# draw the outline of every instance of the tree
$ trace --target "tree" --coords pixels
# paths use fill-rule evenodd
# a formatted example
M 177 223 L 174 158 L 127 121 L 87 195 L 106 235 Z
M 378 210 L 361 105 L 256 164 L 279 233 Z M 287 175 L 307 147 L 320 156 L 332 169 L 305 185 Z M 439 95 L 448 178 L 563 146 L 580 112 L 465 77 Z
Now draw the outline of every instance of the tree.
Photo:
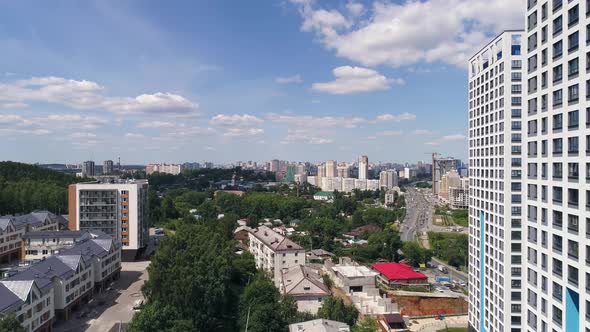
M 355 326 L 353 326 L 351 331 L 354 332 L 372 332 L 379 331 L 379 327 L 377 322 L 376 319 L 370 316 L 366 316 L 363 320 L 358 322 Z
M 423 248 L 416 242 L 404 242 L 402 250 L 406 258 L 410 261 L 412 265 L 417 266 L 420 264 L 425 264 L 431 260 L 433 255 L 432 251 L 428 249 Z
M 324 284 L 330 291 L 334 285 L 333 281 L 327 273 L 323 275 L 322 278 Z
M 191 320 L 186 320 L 178 319 L 178 314 L 170 305 L 153 302 L 144 306 L 142 310 L 137 314 L 134 317 L 129 327 L 129 332 L 157 332 L 161 331 L 170 332 L 174 332 L 195 331 L 193 324 Z
M 318 312 L 318 317 L 337 321 L 346 323 L 350 326 L 354 325 L 358 319 L 359 313 L 358 309 L 353 305 L 346 305 L 342 299 L 331 296 L 324 300 L 322 305 Z
M 240 297 L 239 306 L 240 315 L 239 320 L 240 330 L 245 330 L 247 325 L 247 330 L 253 332 L 265 332 L 284 331 L 288 325 L 296 319 L 297 315 L 297 309 L 295 301 L 291 298 L 281 296 L 278 290 L 270 279 L 265 274 L 259 273 L 244 290 Z
M 14 314 L 12 314 L 0 319 L 0 332 L 25 332 L 26 330 L 21 325 L 16 318 Z

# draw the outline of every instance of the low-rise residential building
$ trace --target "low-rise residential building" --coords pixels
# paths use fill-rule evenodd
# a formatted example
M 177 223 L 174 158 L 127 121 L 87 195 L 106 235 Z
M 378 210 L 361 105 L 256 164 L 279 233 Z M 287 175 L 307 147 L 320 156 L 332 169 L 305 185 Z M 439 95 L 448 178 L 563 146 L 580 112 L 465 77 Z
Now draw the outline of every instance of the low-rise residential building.
M 293 324 L 289 325 L 289 332 L 350 332 L 350 327 L 345 323 L 324 319 L 317 319 L 315 320 L 307 321 Z
M 52 286 L 40 287 L 34 280 L 27 280 L 23 281 L 0 281 L 0 320 L 3 316 L 14 315 L 19 322 L 27 332 L 47 332 L 51 331 L 54 318 L 54 312 L 53 299 L 54 295 Z
M 156 172 L 169 174 L 176 175 L 180 174 L 183 170 L 183 165 L 179 164 L 148 164 L 145 168 L 146 175 L 150 175 Z
M 334 193 L 333 192 L 325 191 L 319 191 L 321 192 L 316 192 L 313 197 L 315 199 L 313 200 L 322 201 L 333 201 L 335 197 Z
M 14 219 L 2 217 L 0 220 L 0 264 L 9 263 L 14 260 L 18 260 L 21 254 L 21 239 L 25 232 L 25 228 L 17 228 L 14 223 Z
M 40 260 L 52 255 L 58 254 L 61 249 L 67 248 L 73 246 L 77 243 L 85 240 L 108 235 L 98 231 L 35 231 L 26 233 L 22 237 L 22 246 L 24 253 L 22 260 L 26 262 L 32 262 Z
M 377 277 L 378 283 L 393 289 L 397 289 L 407 287 L 423 287 L 429 285 L 427 276 L 419 272 L 415 271 L 409 266 L 407 264 L 391 262 L 387 263 L 377 263 L 370 266 L 380 274 Z
M 323 282 L 319 274 L 308 266 L 298 265 L 300 266 L 294 266 L 283 272 L 280 287 L 281 294 L 293 297 L 297 304 L 298 311 L 303 312 L 309 312 L 313 314 L 316 314 L 322 305 L 324 299 L 330 295 L 330 291 Z
M 379 274 L 365 266 L 357 265 L 339 264 L 331 267 L 334 277 L 334 284 L 343 289 L 348 295 L 356 292 L 367 292 L 367 290 L 376 288 L 376 276 Z
M 261 226 L 249 233 L 249 250 L 254 256 L 257 268 L 264 270 L 269 272 L 276 286 L 279 287 L 283 271 L 292 267 L 305 264 L 305 250 L 299 245 L 286 237 L 275 232 L 267 226 Z

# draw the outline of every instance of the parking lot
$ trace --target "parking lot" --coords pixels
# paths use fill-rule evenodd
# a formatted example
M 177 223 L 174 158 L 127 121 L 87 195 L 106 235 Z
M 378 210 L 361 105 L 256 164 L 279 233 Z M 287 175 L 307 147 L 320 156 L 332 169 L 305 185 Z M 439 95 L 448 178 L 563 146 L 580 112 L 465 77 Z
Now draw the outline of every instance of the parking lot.
M 72 319 L 66 322 L 58 322 L 54 327 L 54 331 L 59 332 L 72 332 L 77 331 L 100 332 L 109 331 L 116 323 L 127 323 L 132 319 L 134 312 L 133 305 L 137 300 L 144 299 L 141 291 L 141 287 L 147 279 L 148 275 L 146 269 L 150 262 L 148 261 L 142 261 L 138 262 L 122 262 L 122 266 L 120 278 L 113 283 L 111 287 L 103 293 L 97 294 L 91 302 L 72 313 Z

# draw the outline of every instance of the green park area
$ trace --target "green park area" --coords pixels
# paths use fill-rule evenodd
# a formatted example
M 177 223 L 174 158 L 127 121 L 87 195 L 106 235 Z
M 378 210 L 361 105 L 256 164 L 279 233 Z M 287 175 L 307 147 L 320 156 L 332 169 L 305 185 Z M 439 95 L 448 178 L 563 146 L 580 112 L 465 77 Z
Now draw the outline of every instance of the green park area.
M 436 208 L 435 213 L 435 224 L 441 226 L 451 226 L 456 225 L 464 227 L 468 227 L 468 211 L 465 209 L 450 209 L 447 205 L 440 207 Z

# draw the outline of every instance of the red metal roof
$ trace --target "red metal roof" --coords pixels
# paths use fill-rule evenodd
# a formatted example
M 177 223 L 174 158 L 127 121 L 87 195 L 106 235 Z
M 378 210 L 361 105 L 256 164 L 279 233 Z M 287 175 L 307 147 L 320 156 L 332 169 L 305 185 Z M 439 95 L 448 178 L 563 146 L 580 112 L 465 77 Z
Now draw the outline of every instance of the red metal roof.
M 376 270 L 390 280 L 397 280 L 420 279 L 427 279 L 427 276 L 419 272 L 414 271 L 411 267 L 405 264 L 401 263 L 389 262 L 391 263 L 377 263 L 372 265 L 372 268 Z

